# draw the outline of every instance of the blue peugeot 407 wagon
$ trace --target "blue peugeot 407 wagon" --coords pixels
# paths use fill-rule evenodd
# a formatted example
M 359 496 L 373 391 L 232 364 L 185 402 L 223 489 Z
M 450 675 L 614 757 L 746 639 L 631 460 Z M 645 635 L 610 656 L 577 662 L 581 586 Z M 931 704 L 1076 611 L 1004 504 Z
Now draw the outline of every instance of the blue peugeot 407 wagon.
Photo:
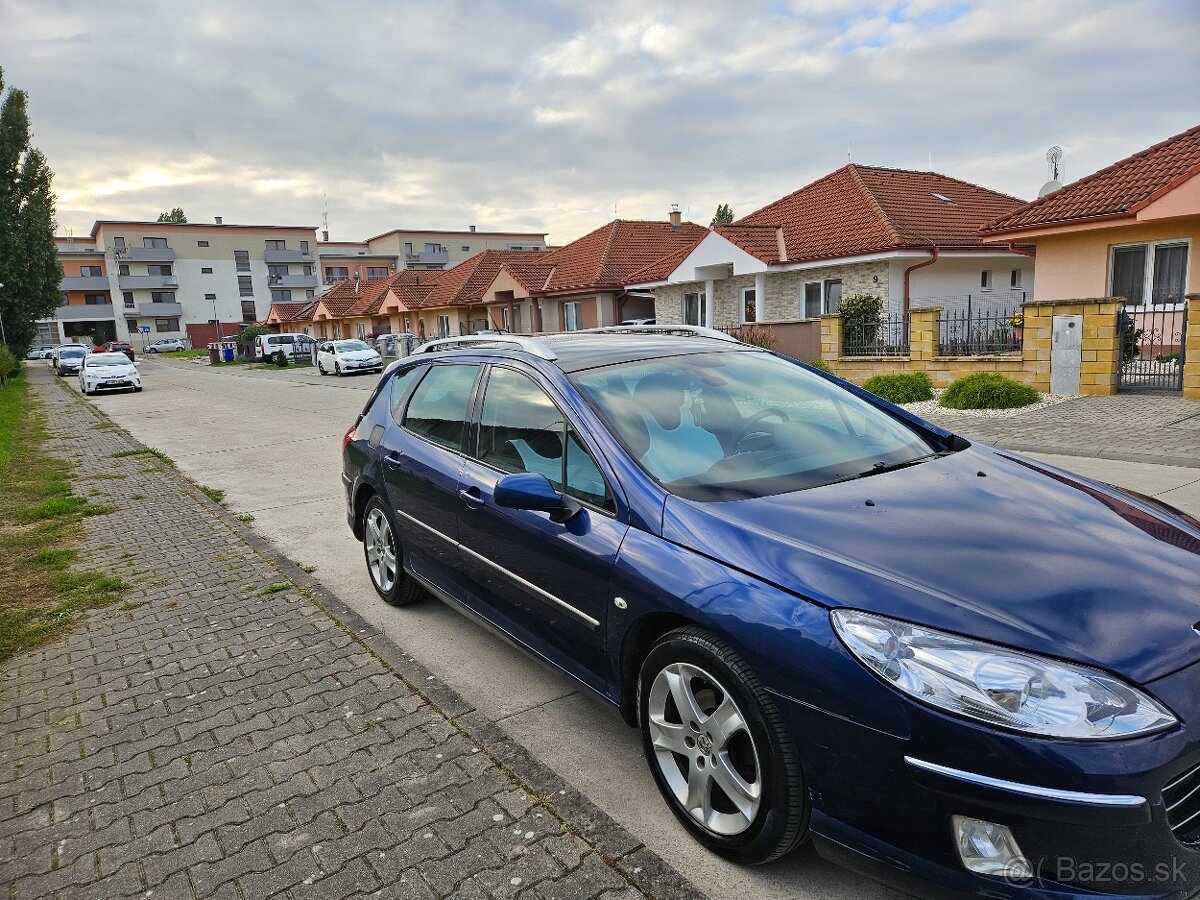
M 661 327 L 610 328 L 541 337 L 490 335 L 432 342 L 387 370 L 343 445 L 348 517 L 379 595 L 398 607 L 432 594 L 466 611 L 611 702 L 640 733 L 648 763 L 668 806 L 691 835 L 718 854 L 746 864 L 770 862 L 811 838 L 821 854 L 927 897 L 965 892 L 1003 898 L 1190 897 L 1200 888 L 1200 522 L 1162 503 L 951 434 L 830 375 L 711 330 Z

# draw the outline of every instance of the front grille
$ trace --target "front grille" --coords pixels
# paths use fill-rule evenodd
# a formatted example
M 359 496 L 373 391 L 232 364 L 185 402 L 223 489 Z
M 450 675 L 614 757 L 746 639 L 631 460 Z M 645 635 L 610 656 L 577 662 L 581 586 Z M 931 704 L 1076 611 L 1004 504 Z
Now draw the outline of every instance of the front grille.
M 1182 843 L 1191 845 L 1200 844 L 1200 765 L 1169 782 L 1163 790 L 1163 797 L 1167 812 L 1168 822 L 1174 834 Z

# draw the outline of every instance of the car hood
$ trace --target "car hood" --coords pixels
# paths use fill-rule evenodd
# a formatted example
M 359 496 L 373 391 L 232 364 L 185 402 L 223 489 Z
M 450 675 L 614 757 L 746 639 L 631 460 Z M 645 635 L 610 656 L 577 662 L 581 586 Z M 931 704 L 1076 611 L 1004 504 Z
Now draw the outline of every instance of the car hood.
M 343 359 L 356 361 L 365 360 L 374 360 L 379 358 L 379 354 L 372 350 L 359 350 L 355 351 L 337 351 L 337 356 Z
M 852 607 L 1111 670 L 1142 684 L 1200 660 L 1200 523 L 1099 483 L 992 448 L 974 447 L 918 465 L 847 482 L 754 500 L 701 503 L 670 496 L 664 509 L 663 536 L 825 605 Z
M 89 375 L 96 374 L 106 376 L 127 375 L 136 374 L 137 370 L 133 365 L 113 365 L 109 366 L 88 366 L 85 373 Z

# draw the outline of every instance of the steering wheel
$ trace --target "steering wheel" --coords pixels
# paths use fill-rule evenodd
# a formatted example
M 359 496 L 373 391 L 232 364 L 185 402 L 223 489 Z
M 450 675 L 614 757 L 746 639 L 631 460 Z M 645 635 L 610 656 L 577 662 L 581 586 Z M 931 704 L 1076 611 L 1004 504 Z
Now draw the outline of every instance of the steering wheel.
M 746 422 L 738 438 L 738 444 L 745 440 L 750 434 L 754 433 L 755 427 L 764 420 L 770 418 L 778 418 L 783 422 L 787 422 L 791 421 L 787 413 L 778 408 L 773 407 L 769 407 L 760 410 L 752 415 Z

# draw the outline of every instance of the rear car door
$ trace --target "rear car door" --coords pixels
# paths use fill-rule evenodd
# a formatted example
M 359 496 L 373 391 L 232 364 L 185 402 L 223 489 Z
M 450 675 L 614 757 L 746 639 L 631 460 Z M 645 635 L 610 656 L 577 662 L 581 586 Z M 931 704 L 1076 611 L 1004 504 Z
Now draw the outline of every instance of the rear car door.
M 459 488 L 459 531 L 463 567 L 477 592 L 494 611 L 493 621 L 528 646 L 598 689 L 603 687 L 607 677 L 604 662 L 604 630 L 610 595 L 611 569 L 628 526 L 616 516 L 613 493 L 595 458 L 542 384 L 529 373 L 505 366 L 491 365 L 479 407 L 477 437 L 462 470 Z M 583 509 L 566 523 L 554 523 L 547 512 L 501 508 L 494 503 L 493 490 L 504 475 L 532 471 L 546 476 L 557 489 L 580 501 Z
M 457 544 L 458 484 L 464 462 L 463 445 L 480 365 L 452 363 L 413 366 L 398 371 L 391 381 L 393 423 L 386 427 L 380 445 L 382 475 L 399 534 L 406 570 L 437 588 L 459 594 L 454 588 L 460 564 Z

